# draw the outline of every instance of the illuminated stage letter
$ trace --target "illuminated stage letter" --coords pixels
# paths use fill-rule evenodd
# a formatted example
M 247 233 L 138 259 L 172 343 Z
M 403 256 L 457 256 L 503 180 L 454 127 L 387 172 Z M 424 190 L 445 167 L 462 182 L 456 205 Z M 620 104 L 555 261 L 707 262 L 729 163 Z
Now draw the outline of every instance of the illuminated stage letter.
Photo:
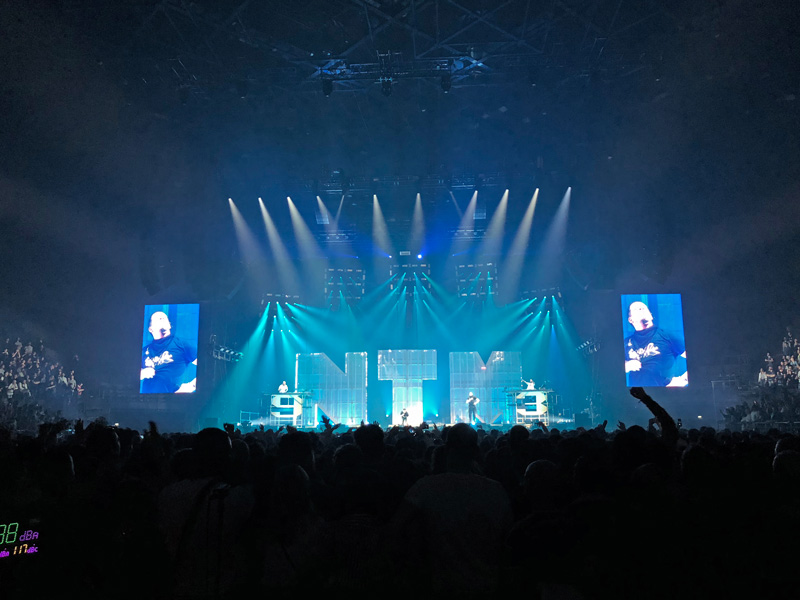
M 481 400 L 477 408 L 477 416 L 479 421 L 490 424 L 510 424 L 515 422 L 514 402 L 521 386 L 521 353 L 517 351 L 512 352 L 494 351 L 485 364 L 478 352 L 451 352 L 449 357 L 450 375 L 451 422 L 469 422 L 467 400 L 470 391 Z
M 345 353 L 345 369 L 344 373 L 325 353 L 296 354 L 296 389 L 303 397 L 304 405 L 302 421 L 305 426 L 314 427 L 318 425 L 321 419 L 320 410 L 335 423 L 341 423 L 351 426 L 357 426 L 363 421 L 368 423 L 367 406 L 367 353 L 363 352 Z
M 422 380 L 435 380 L 437 376 L 437 359 L 436 350 L 432 349 L 420 350 L 392 350 L 378 350 L 378 380 L 389 380 L 393 381 L 392 400 L 392 423 L 400 425 L 402 421 L 401 412 L 404 408 L 409 412 L 408 425 L 417 425 L 423 421 L 423 397 Z

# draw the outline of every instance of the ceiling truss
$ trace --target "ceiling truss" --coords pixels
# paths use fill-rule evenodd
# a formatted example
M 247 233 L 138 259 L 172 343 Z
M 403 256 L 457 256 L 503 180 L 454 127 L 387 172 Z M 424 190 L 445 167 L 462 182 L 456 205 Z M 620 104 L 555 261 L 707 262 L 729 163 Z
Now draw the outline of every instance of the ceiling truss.
M 136 37 L 142 60 L 153 70 L 149 75 L 165 78 L 178 85 L 206 88 L 239 82 L 238 89 L 270 87 L 319 92 L 321 78 L 337 82 L 336 90 L 365 91 L 384 79 L 425 79 L 437 84 L 445 72 L 454 87 L 474 85 L 503 85 L 547 71 L 562 80 L 596 74 L 609 81 L 650 67 L 653 61 L 642 46 L 648 35 L 676 28 L 674 16 L 666 14 L 655 0 L 552 0 L 545 2 L 506 0 L 497 4 L 479 0 L 297 0 L 293 3 L 244 0 L 236 5 L 208 0 L 160 0 L 141 20 Z

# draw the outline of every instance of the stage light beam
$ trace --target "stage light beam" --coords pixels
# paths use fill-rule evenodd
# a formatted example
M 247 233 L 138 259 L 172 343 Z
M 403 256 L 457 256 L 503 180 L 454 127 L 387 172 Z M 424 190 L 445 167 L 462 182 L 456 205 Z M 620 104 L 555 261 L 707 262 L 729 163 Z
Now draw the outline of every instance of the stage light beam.
M 509 189 L 506 189 L 493 215 L 477 255 L 483 255 L 489 257 L 495 257 L 501 253 L 504 234 L 509 193 Z
M 412 228 L 408 248 L 410 251 L 418 253 L 422 251 L 425 234 L 424 219 L 421 197 L 421 195 L 417 192 L 415 201 L 412 219 Z
M 543 241 L 542 248 L 536 268 L 535 278 L 544 285 L 550 285 L 555 283 L 561 270 L 566 239 L 569 210 L 571 198 L 571 187 L 568 187 L 565 193 L 555 215 L 546 232 Z
M 305 263 L 305 273 L 307 281 L 314 281 L 317 271 L 312 269 L 312 263 L 321 261 L 323 265 L 323 269 L 327 269 L 327 262 L 321 250 L 309 228 L 290 196 L 286 198 L 290 212 L 291 220 L 301 257 Z
M 388 256 L 394 254 L 386 223 L 377 195 L 373 195 L 373 242 L 376 248 L 380 250 L 384 255 Z
M 267 235 L 268 242 L 273 255 L 281 284 L 285 290 L 284 293 L 295 294 L 300 294 L 300 288 L 299 276 L 295 267 L 272 219 L 262 199 L 258 199 L 262 217 Z
M 454 257 L 462 254 L 470 249 L 473 241 L 466 236 L 461 239 L 457 236 L 453 239 L 445 268 L 450 273 L 455 266 Z M 477 205 L 478 191 L 476 190 L 472 195 L 469 203 L 460 220 L 458 228 L 459 231 L 466 230 L 474 230 L 475 226 L 474 220 Z
M 245 260 L 246 265 L 250 265 L 262 259 L 263 255 L 260 249 L 255 237 L 246 222 L 244 218 L 232 199 L 230 197 L 228 200 L 237 239 L 242 255 Z
M 501 300 L 507 303 L 514 299 L 519 289 L 519 285 L 528 245 L 539 193 L 538 187 L 534 193 L 516 232 L 503 267 L 504 284 L 501 293 Z

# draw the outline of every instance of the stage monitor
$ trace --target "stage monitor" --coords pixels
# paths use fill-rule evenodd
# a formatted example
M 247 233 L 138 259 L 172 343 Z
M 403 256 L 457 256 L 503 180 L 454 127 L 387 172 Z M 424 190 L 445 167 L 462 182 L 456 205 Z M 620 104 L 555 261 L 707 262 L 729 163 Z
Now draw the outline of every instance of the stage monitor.
M 144 313 L 142 352 L 140 378 L 140 393 L 170 394 L 175 393 L 193 393 L 196 389 L 197 357 L 199 317 L 199 304 L 163 304 L 161 305 L 146 305 Z
M 630 294 L 621 296 L 621 305 L 623 320 L 624 354 L 624 364 L 627 386 L 632 387 L 686 387 L 688 383 L 688 375 L 681 298 L 680 294 Z

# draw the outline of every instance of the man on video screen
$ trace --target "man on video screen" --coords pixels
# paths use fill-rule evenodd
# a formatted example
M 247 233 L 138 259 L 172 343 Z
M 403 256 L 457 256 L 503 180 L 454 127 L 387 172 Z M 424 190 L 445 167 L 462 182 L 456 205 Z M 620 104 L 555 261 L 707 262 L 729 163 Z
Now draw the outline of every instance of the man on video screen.
M 628 321 L 634 328 L 634 333 L 625 339 L 625 369 L 628 386 L 639 387 L 657 386 L 682 387 L 688 385 L 688 376 L 685 369 L 678 369 L 683 372 L 677 375 L 673 373 L 678 357 L 686 358 L 684 340 L 678 336 L 663 330 L 656 326 L 651 312 L 645 302 L 637 301 L 630 304 L 628 311 Z
M 148 331 L 154 340 L 143 348 L 140 378 L 141 384 L 140 393 L 190 393 L 195 391 L 195 380 L 188 382 L 182 381 L 185 372 L 190 364 L 197 365 L 197 349 L 189 343 L 173 335 L 171 331 L 172 326 L 165 312 L 157 311 L 151 315 Z

